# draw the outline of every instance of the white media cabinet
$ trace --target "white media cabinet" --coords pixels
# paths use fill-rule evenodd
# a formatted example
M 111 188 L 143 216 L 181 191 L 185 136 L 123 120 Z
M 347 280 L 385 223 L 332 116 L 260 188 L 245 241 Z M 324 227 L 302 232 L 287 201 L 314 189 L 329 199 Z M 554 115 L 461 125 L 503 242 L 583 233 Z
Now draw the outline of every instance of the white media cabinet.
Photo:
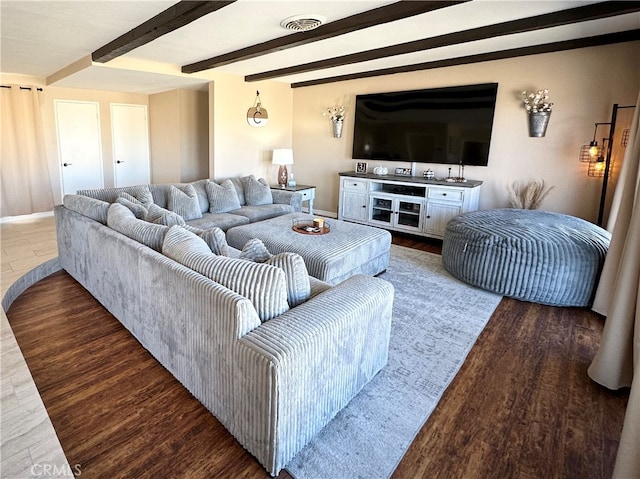
M 472 181 L 452 183 L 440 180 L 431 180 L 415 177 L 407 177 L 391 175 L 360 174 L 351 172 L 340 173 L 340 192 L 338 212 L 338 219 L 360 223 L 425 236 L 442 239 L 448 221 L 459 214 L 477 210 L 481 181 Z

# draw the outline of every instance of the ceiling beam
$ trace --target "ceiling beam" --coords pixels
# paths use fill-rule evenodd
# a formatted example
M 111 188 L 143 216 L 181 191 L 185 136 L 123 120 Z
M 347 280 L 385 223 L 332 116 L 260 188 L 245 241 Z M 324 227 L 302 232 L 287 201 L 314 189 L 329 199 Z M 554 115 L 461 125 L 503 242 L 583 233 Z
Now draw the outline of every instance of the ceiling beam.
M 502 36 L 526 32 L 631 13 L 640 11 L 640 2 L 634 1 L 614 1 L 594 4 L 487 26 L 457 32 L 366 51 L 254 74 L 245 76 L 245 81 L 252 82 L 335 67 L 437 48 L 451 45 L 464 43 Z
M 357 79 L 417 71 L 490 61 L 547 53 L 583 48 L 627 42 L 640 40 L 640 29 L 564 41 L 485 53 L 448 59 L 369 71 L 330 77 L 302 82 L 292 83 L 290 88 L 297 88 Z
M 265 42 L 187 65 L 182 67 L 182 73 L 193 73 L 221 66 L 298 46 L 305 45 L 316 41 L 323 40 L 373 26 L 390 22 L 469 1 L 470 0 L 446 1 L 420 1 L 406 0 L 377 8 L 328 23 L 310 31 L 291 34 Z
M 94 62 L 105 63 L 157 38 L 180 28 L 210 13 L 220 9 L 235 2 L 237 0 L 225 1 L 200 1 L 182 0 L 131 30 L 93 52 L 91 56 Z

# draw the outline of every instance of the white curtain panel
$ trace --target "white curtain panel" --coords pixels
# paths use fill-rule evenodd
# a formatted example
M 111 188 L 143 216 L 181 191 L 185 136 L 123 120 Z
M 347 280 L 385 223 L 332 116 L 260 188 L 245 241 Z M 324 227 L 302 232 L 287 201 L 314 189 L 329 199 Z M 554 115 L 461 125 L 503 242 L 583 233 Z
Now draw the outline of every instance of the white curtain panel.
M 630 394 L 613 476 L 622 479 L 640 477 L 640 195 L 640 142 L 639 119 L 640 99 L 639 95 L 630 132 L 629 143 L 625 154 L 618 184 L 614 195 L 611 219 L 609 225 L 612 229 L 612 238 L 592 309 L 606 316 L 606 320 L 599 350 L 588 370 L 589 376 L 601 385 L 613 390 L 631 386 Z
M 11 88 L 0 88 L 1 122 L 1 194 L 0 213 L 1 217 L 22 215 L 53 210 L 53 201 L 42 122 L 41 104 L 43 92 L 39 91 L 34 87 L 22 88 L 18 85 L 9 85 Z

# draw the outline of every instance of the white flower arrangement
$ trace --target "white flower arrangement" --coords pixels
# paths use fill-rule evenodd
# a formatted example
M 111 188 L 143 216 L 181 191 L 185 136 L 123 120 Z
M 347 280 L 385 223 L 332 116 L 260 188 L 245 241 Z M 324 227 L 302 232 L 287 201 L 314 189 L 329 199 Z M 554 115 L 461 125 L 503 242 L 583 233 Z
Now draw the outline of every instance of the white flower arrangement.
M 334 122 L 338 122 L 343 121 L 346 113 L 346 110 L 344 106 L 334 106 L 326 108 L 328 109 L 322 116 L 328 116 L 330 120 Z
M 524 106 L 528 113 L 547 112 L 551 112 L 552 110 L 553 103 L 549 102 L 548 89 L 538 90 L 538 91 L 534 93 L 528 93 L 525 91 L 522 92 Z

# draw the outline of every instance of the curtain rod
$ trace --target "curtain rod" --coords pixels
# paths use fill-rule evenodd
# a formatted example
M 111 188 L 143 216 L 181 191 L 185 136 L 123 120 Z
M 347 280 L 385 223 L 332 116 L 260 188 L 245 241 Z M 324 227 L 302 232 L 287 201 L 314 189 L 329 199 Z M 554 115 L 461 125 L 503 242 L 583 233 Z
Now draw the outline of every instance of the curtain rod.
M 31 90 L 34 88 L 38 91 L 43 91 L 43 88 L 39 87 L 20 86 L 19 85 L 19 89 L 22 90 Z M 13 87 L 10 85 L 0 85 L 0 88 L 6 88 L 10 89 Z

